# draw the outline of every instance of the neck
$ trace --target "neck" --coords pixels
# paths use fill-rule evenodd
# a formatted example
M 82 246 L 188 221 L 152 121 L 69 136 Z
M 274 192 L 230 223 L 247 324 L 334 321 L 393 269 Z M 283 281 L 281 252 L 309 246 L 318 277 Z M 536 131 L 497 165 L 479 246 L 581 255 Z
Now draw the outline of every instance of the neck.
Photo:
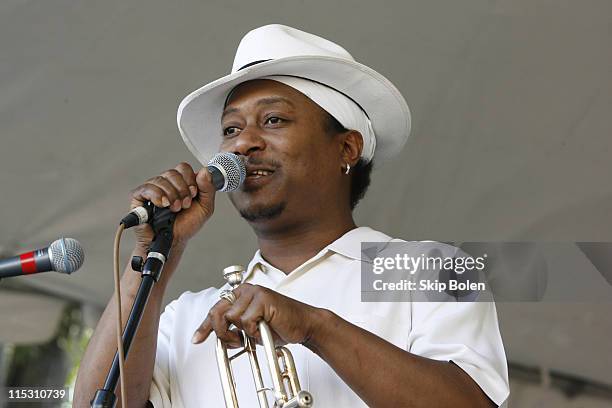
M 253 225 L 258 241 L 261 254 L 271 265 L 288 274 L 306 261 L 314 256 L 326 246 L 356 227 L 350 211 L 340 217 L 336 216 L 325 219 L 317 217 L 282 228 L 263 228 Z

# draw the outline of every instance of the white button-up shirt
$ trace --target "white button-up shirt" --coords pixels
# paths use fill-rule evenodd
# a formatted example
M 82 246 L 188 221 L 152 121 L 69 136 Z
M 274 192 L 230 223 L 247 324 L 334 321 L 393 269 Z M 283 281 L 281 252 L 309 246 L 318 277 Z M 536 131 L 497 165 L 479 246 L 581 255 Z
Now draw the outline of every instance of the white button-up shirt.
M 367 227 L 359 227 L 348 232 L 287 275 L 270 264 L 257 251 L 246 269 L 244 281 L 270 288 L 284 295 L 314 306 L 329 309 L 344 319 L 411 353 L 432 359 L 453 362 L 463 369 L 497 405 L 501 405 L 509 396 L 509 389 L 506 358 L 498 326 L 495 304 L 490 302 L 361 302 L 361 242 L 403 242 Z M 224 403 L 215 356 L 215 333 L 198 346 L 191 343 L 192 335 L 202 322 L 210 309 L 219 299 L 220 290 L 230 288 L 227 284 L 222 289 L 210 288 L 197 293 L 187 292 L 166 306 L 160 321 L 154 373 L 150 391 L 150 400 L 156 408 L 181 407 L 223 407 Z M 311 392 L 317 407 L 363 407 L 367 406 L 340 378 L 325 361 L 302 345 L 287 345 L 294 357 L 302 388 Z M 240 407 L 259 407 L 248 357 L 242 356 L 232 362 Z M 259 357 L 265 384 L 271 386 L 265 365 L 265 357 L 260 348 Z

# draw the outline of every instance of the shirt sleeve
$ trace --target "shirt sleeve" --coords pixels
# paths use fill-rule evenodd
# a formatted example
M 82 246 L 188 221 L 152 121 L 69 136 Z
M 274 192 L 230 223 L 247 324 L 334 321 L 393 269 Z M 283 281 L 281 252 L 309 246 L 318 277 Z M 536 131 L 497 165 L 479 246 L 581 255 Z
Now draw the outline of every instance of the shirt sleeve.
M 453 362 L 467 373 L 480 387 L 483 391 L 497 406 L 501 406 L 509 395 L 508 373 L 506 357 L 499 329 L 495 304 L 491 302 L 413 302 L 412 307 L 412 329 L 408 339 L 408 352 L 436 360 Z
M 154 408 L 171 408 L 170 375 L 170 371 L 171 335 L 174 324 L 174 320 L 176 300 L 167 305 L 160 318 L 158 333 L 155 362 L 153 376 L 150 388 L 149 399 Z

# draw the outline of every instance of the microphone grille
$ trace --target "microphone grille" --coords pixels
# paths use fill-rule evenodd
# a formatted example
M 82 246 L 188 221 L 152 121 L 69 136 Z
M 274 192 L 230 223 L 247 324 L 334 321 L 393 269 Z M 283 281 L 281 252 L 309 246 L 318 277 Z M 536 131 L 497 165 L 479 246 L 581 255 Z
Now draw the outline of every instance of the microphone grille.
M 223 187 L 218 191 L 226 192 L 238 189 L 244 181 L 246 177 L 246 168 L 242 157 L 232 153 L 227 152 L 223 153 L 218 153 L 209 161 L 208 166 L 215 166 L 225 177 L 225 182 Z
M 83 248 L 79 242 L 72 238 L 60 238 L 52 243 L 49 247 L 49 253 L 52 265 L 55 271 L 70 274 L 74 272 L 80 268 L 84 261 L 84 252 Z

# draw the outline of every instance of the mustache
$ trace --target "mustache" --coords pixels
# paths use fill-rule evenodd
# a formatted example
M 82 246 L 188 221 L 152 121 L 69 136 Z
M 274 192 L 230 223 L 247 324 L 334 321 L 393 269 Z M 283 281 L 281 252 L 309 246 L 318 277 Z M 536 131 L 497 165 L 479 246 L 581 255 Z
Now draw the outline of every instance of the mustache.
M 276 160 L 272 159 L 267 159 L 257 158 L 250 156 L 242 156 L 244 160 L 244 164 L 248 167 L 249 166 L 263 166 L 270 167 L 275 168 L 273 169 L 279 168 L 282 166 L 280 162 Z

